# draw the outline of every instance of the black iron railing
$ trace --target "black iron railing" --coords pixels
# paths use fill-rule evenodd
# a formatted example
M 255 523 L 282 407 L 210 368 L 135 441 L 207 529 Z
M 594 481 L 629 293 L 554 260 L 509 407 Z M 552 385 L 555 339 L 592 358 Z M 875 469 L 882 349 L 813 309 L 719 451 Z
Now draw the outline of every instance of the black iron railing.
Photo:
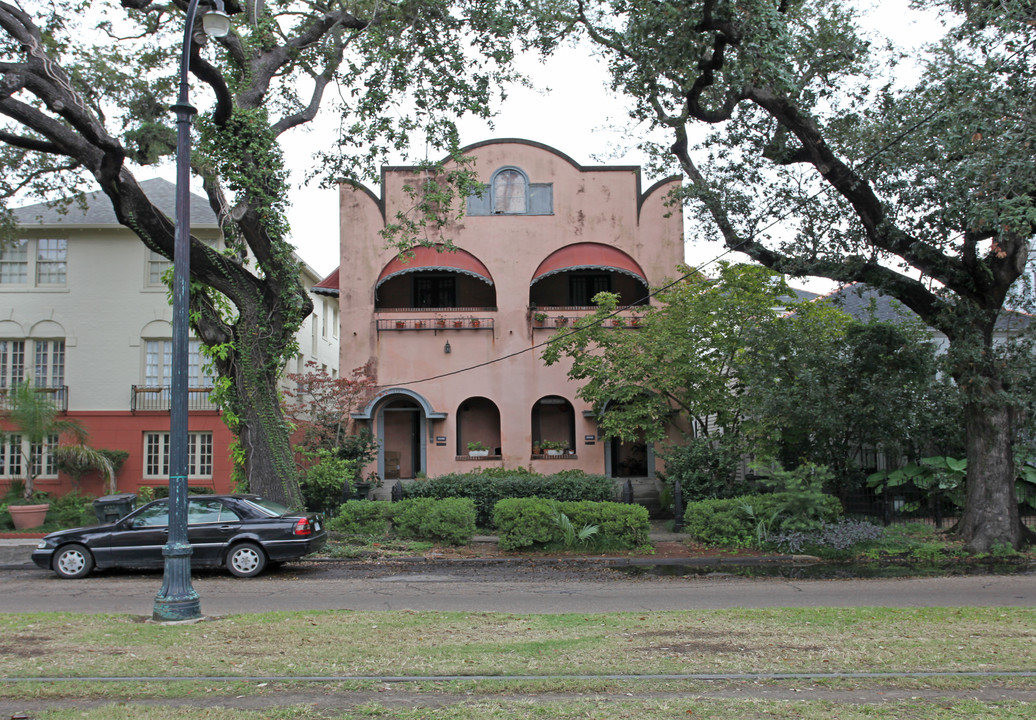
M 154 411 L 169 412 L 171 403 L 170 394 L 170 388 L 166 387 L 141 386 L 133 385 L 131 395 L 131 411 Z M 213 387 L 193 387 L 188 389 L 188 411 L 213 411 L 219 409 L 212 399 Z

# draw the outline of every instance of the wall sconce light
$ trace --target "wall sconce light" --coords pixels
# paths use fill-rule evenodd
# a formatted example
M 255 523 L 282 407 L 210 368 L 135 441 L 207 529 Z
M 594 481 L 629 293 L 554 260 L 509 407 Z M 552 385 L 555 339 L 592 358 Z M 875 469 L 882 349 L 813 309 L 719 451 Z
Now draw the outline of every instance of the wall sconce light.
M 446 354 L 450 354 L 452 350 L 450 344 L 447 340 L 444 346 L 444 353 Z

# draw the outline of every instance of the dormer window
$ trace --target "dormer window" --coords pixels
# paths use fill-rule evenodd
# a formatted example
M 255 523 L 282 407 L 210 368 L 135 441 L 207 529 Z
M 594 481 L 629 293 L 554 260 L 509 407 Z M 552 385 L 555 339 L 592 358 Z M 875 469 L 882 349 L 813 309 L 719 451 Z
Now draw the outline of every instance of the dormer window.
M 524 171 L 515 167 L 503 167 L 494 172 L 489 184 L 483 188 L 482 198 L 475 194 L 468 196 L 467 209 L 468 215 L 553 215 L 553 186 L 549 183 L 531 183 Z

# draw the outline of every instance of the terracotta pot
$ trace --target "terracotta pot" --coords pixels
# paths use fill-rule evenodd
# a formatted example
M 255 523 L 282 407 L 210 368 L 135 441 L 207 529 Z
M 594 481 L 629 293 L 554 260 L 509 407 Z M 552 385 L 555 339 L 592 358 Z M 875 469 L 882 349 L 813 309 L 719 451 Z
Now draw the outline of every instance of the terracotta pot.
M 37 505 L 11 505 L 7 508 L 12 518 L 13 523 L 16 529 L 26 529 L 38 527 L 44 523 L 49 506 L 48 504 L 39 504 Z

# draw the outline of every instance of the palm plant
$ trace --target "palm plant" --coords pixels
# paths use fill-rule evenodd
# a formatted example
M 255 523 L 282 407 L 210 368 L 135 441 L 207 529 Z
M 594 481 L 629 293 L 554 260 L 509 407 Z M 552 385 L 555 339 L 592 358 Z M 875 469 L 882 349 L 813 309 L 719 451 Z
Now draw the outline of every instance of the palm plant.
M 33 497 L 35 479 L 39 473 L 44 444 L 53 437 L 66 437 L 72 441 L 63 447 L 62 452 L 72 453 L 81 463 L 88 460 L 92 466 L 103 471 L 110 485 L 115 473 L 110 462 L 98 451 L 86 446 L 87 434 L 81 424 L 74 420 L 60 417 L 58 408 L 45 393 L 40 391 L 27 382 L 14 384 L 7 396 L 5 407 L 0 413 L 0 418 L 10 428 L 10 432 L 18 434 L 22 438 L 21 450 L 23 458 L 22 468 L 24 475 L 24 498 L 29 499 Z

